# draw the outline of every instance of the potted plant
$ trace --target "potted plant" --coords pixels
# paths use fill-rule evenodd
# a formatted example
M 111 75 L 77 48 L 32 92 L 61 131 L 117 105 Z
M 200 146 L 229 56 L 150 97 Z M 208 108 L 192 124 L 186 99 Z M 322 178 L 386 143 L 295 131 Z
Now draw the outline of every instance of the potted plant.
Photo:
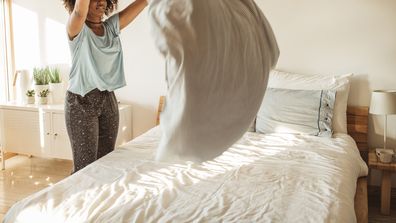
M 63 84 L 61 78 L 60 72 L 58 68 L 54 68 L 50 70 L 50 76 L 49 74 L 50 80 L 49 87 L 51 99 L 52 103 L 58 104 L 63 102 L 63 98 L 64 94 L 63 89 Z
M 41 93 L 40 91 L 38 95 L 39 99 L 39 104 L 43 105 L 46 104 L 47 104 L 48 100 L 47 95 L 48 97 L 49 91 L 48 89 L 44 89 L 46 90 L 42 90 Z
M 30 104 L 34 104 L 35 102 L 35 97 L 34 99 L 35 93 L 35 91 L 33 90 L 27 90 L 26 94 L 27 98 L 27 103 Z
M 33 77 L 35 86 L 34 87 L 35 92 L 40 93 L 44 90 L 49 89 L 49 69 L 48 67 L 46 68 L 34 68 L 33 71 Z M 36 94 L 36 99 L 38 99 L 38 94 Z

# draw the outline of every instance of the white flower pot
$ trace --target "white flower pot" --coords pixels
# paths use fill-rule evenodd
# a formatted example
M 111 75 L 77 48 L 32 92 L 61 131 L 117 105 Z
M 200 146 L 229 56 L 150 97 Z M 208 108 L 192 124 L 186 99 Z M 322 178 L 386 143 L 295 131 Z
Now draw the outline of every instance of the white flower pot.
M 48 98 L 46 97 L 39 97 L 39 103 L 40 105 L 44 105 L 48 103 Z
M 38 98 L 40 98 L 39 96 L 40 92 L 44 90 L 49 89 L 49 85 L 34 85 L 35 94 L 35 98 L 37 102 L 41 99 Z
M 50 83 L 49 86 L 50 96 L 50 100 L 52 104 L 62 104 L 64 100 L 65 94 L 63 84 L 63 82 L 59 83 Z
M 34 104 L 35 102 L 35 97 L 33 96 L 29 97 L 28 95 L 27 97 L 27 104 Z

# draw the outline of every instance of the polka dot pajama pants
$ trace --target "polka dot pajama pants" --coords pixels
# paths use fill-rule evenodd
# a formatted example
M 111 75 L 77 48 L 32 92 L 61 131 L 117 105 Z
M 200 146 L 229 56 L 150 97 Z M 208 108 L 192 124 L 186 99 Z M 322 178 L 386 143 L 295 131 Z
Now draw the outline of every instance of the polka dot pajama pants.
M 71 144 L 72 149 L 74 166 L 73 173 L 75 173 L 89 164 L 102 157 L 114 150 L 118 131 L 119 119 L 118 104 L 114 92 L 102 91 L 94 89 L 83 97 L 77 94 L 72 93 L 68 91 L 66 95 L 65 110 L 65 115 L 67 130 Z

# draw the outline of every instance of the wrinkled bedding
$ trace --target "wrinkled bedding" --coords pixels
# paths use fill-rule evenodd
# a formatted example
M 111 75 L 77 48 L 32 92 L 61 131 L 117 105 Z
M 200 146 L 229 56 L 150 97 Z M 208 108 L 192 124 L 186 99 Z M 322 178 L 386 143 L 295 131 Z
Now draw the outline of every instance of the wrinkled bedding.
M 198 164 L 191 162 L 168 163 L 155 161 L 155 153 L 162 131 L 157 127 L 90 165 L 84 169 L 52 186 L 30 196 L 14 205 L 5 216 L 5 223 L 30 222 L 72 222 L 290 222 L 312 223 L 329 222 L 356 222 L 354 208 L 354 199 L 357 177 L 367 175 L 367 167 L 361 158 L 355 143 L 349 135 L 335 133 L 334 138 L 327 138 L 282 134 L 269 134 L 247 133 L 235 144 L 221 155 L 213 160 Z
M 275 66 L 279 56 L 279 52 L 273 31 L 263 14 L 253 0 L 150 0 L 149 13 L 152 24 L 153 35 L 157 47 L 166 59 L 166 80 L 168 88 L 164 110 L 161 115 L 161 126 L 163 133 L 157 156 L 157 160 L 181 160 L 204 161 L 214 158 L 232 145 L 244 134 L 255 117 L 262 102 L 267 84 L 269 71 Z

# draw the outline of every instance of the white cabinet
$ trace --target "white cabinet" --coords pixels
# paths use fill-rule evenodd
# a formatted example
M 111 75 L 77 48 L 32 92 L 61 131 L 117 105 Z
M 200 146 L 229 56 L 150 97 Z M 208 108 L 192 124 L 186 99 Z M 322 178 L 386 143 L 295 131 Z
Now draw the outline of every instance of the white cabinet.
M 70 142 L 68 136 L 65 122 L 64 113 L 54 112 L 41 112 L 40 116 L 44 117 L 43 118 L 44 124 L 44 147 L 45 153 L 48 157 L 66 159 L 72 159 L 72 154 Z
M 9 103 L 10 104 L 0 105 L 0 124 L 1 128 L 0 135 L 0 142 L 4 151 L 7 152 L 44 157 L 66 159 L 72 159 L 72 152 L 66 128 L 63 105 L 20 105 Z M 119 104 L 120 122 L 116 144 L 116 147 L 131 140 L 132 138 L 132 110 L 130 105 L 125 105 Z

